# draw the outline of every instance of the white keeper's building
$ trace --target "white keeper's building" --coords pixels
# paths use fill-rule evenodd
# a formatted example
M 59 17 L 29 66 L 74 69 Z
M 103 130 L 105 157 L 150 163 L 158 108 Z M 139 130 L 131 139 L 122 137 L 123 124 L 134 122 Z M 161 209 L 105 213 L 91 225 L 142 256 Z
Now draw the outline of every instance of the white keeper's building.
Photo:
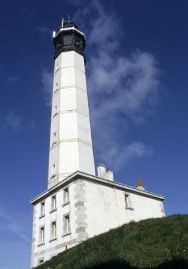
M 97 167 L 97 175 L 96 173 L 93 152 L 89 112 L 87 90 L 85 71 L 85 58 L 84 54 L 85 42 L 85 36 L 78 28 L 75 23 L 64 21 L 61 28 L 58 33 L 54 32 L 53 37 L 55 53 L 54 78 L 52 100 L 51 126 L 49 156 L 48 189 L 44 192 L 36 197 L 32 200 L 33 210 L 32 258 L 31 267 L 35 267 L 61 252 L 76 245 L 89 238 L 131 221 L 138 221 L 142 219 L 162 217 L 165 215 L 163 204 L 164 197 L 144 190 L 141 180 L 136 188 L 125 185 L 114 181 L 113 173 L 102 164 Z

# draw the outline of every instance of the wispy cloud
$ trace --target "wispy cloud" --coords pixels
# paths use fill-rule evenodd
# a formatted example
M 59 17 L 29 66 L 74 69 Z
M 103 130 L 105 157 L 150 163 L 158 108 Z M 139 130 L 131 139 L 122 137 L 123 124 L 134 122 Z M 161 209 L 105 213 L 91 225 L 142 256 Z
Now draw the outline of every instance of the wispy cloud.
M 119 147 L 120 145 L 114 145 L 108 149 L 109 148 L 102 147 L 103 150 L 100 153 L 100 158 L 104 160 L 109 166 L 116 170 L 117 169 L 126 165 L 131 161 L 135 159 L 137 159 L 145 157 L 149 157 L 151 156 L 153 152 L 152 148 L 148 146 L 143 143 L 139 142 L 133 142 L 133 143 L 126 145 L 121 145 L 122 146 L 121 150 Z
M 9 83 L 13 83 L 19 80 L 20 78 L 21 77 L 17 75 L 13 75 L 11 76 L 10 76 L 5 80 Z
M 39 33 L 48 34 L 52 34 L 52 32 L 51 28 L 48 27 L 43 24 L 41 26 L 40 24 L 37 28 L 37 31 L 41 32 Z
M 98 160 L 105 162 L 110 165 L 115 169 L 117 169 L 125 165 L 128 161 L 150 155 L 152 151 L 150 147 L 141 142 L 132 142 L 128 145 L 123 136 L 123 129 L 130 128 L 130 122 L 136 124 L 143 122 L 155 110 L 160 98 L 160 82 L 159 75 L 160 73 L 157 61 L 153 55 L 147 52 L 136 51 L 130 55 L 125 55 L 122 51 L 122 41 L 124 37 L 120 31 L 121 25 L 117 17 L 113 12 L 107 13 L 99 1 L 93 1 L 78 10 L 76 17 L 82 26 L 85 27 L 83 22 L 87 21 L 87 27 L 83 30 L 89 33 L 87 35 L 91 53 L 89 56 L 87 67 L 89 75 L 88 80 L 88 85 L 90 97 L 92 121 L 96 155 Z M 81 5 L 81 2 L 74 2 Z
M 9 127 L 14 130 L 16 131 L 20 131 L 22 129 L 23 125 L 23 121 L 22 117 L 16 114 L 17 113 L 13 111 L 9 111 L 5 117 L 5 126 Z
M 99 0 L 89 2 L 77 0 L 72 3 L 78 7 L 77 11 L 74 17 L 83 30 L 87 35 L 87 42 L 90 54 L 87 60 L 88 82 L 88 87 L 90 98 L 92 125 L 94 141 L 94 145 L 97 161 L 105 162 L 114 169 L 119 169 L 135 158 L 150 156 L 152 151 L 151 147 L 139 141 L 139 136 L 136 141 L 129 142 L 124 139 L 125 130 L 129 130 L 131 126 L 139 124 L 145 121 L 155 110 L 160 100 L 160 71 L 155 57 L 150 53 L 137 50 L 127 56 L 123 51 L 122 46 L 125 42 L 124 37 L 120 31 L 121 24 L 117 16 L 112 12 L 107 12 Z M 50 102 L 52 89 L 52 74 L 44 69 L 41 79 L 45 96 L 45 101 L 49 106 Z
M 18 132 L 23 130 L 24 129 L 28 128 L 33 131 L 36 129 L 36 123 L 32 120 L 27 120 L 24 121 L 23 117 L 20 115 L 15 111 L 8 111 L 4 118 L 4 122 L 2 124 L 4 127 L 12 129 L 14 131 Z
M 53 73 L 45 69 L 43 69 L 41 73 L 41 79 L 40 77 L 42 88 L 43 93 L 44 97 L 44 100 L 46 105 L 49 106 L 51 105 L 52 87 L 53 81 Z
M 15 235 L 22 239 L 23 240 L 28 243 L 29 241 L 29 244 L 31 240 L 30 239 L 26 234 L 25 236 L 25 231 L 22 226 L 17 223 L 17 221 L 8 214 L 1 208 L 0 209 L 0 231 L 3 232 L 11 232 Z

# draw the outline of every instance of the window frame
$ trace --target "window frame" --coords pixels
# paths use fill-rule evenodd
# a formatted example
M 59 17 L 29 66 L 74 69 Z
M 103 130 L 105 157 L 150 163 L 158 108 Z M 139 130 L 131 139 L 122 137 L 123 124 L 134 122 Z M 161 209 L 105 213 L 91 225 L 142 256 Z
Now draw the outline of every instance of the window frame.
M 39 245 L 44 245 L 45 243 L 45 227 L 43 224 L 41 227 L 40 225 L 39 232 L 39 244 L 37 245 L 41 246 Z
M 130 193 L 124 193 L 125 208 L 130 210 L 134 210 L 134 208 L 132 206 L 132 202 L 130 197 Z
M 69 194 L 69 187 L 68 186 L 64 188 L 63 191 L 63 206 L 68 205 L 66 204 L 70 203 L 69 197 L 70 199 Z
M 51 213 L 57 210 L 57 194 L 53 194 L 51 197 L 51 208 L 50 213 Z
M 71 224 L 70 213 L 68 213 L 64 215 L 63 218 L 63 236 L 66 236 L 71 234 Z M 67 218 L 68 220 L 68 226 L 67 224 Z M 67 228 L 68 227 L 68 230 Z
M 40 201 L 40 214 L 39 218 L 41 218 L 45 216 L 45 201 L 44 199 L 41 203 Z
M 55 220 L 51 221 L 50 228 L 50 242 L 56 240 L 57 238 L 57 222 L 58 221 Z

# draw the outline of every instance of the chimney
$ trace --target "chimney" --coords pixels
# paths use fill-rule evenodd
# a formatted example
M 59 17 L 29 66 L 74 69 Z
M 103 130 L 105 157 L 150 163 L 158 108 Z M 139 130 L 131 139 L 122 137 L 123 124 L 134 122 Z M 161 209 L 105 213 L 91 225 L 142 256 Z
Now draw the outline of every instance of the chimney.
M 105 176 L 105 178 L 111 181 L 114 181 L 113 174 L 114 173 L 110 170 L 108 170 Z
M 137 181 L 137 189 L 144 191 L 145 191 L 145 189 L 143 185 L 143 181 L 141 177 L 139 177 Z
M 114 181 L 113 174 L 114 173 L 110 170 L 108 170 L 105 164 L 100 163 L 97 168 L 97 173 L 98 177 L 106 179 L 110 181 Z

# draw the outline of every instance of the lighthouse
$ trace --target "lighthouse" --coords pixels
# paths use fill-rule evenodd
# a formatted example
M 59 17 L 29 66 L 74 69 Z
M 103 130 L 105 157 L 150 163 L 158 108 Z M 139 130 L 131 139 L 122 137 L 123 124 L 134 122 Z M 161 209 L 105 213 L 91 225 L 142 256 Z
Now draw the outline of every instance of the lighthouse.
M 75 23 L 62 21 L 62 26 L 58 33 L 53 32 L 53 40 L 55 48 L 54 79 L 53 84 L 52 105 L 50 141 L 49 158 L 48 188 L 50 188 L 76 171 L 80 171 L 95 175 L 95 170 L 92 143 L 90 122 L 88 102 L 87 88 L 85 70 L 85 58 L 84 51 L 86 42 L 84 34 L 79 30 Z
M 67 250 L 92 237 L 120 226 L 131 221 L 138 221 L 143 219 L 161 217 L 165 216 L 163 202 L 165 198 L 161 195 L 147 191 L 143 184 L 143 180 L 139 180 L 137 186 L 133 187 L 116 181 L 112 172 L 103 162 L 95 167 L 93 151 L 87 88 L 85 69 L 86 57 L 85 52 L 86 40 L 85 36 L 80 30 L 74 22 L 63 20 L 60 28 L 58 32 L 53 32 L 53 41 L 55 50 L 54 59 L 54 73 L 52 95 L 51 122 L 50 133 L 49 162 L 47 186 L 46 190 L 32 199 L 31 203 L 33 206 L 33 221 L 31 267 L 33 268 L 43 263 L 59 253 Z M 126 182 L 126 175 L 121 181 Z

